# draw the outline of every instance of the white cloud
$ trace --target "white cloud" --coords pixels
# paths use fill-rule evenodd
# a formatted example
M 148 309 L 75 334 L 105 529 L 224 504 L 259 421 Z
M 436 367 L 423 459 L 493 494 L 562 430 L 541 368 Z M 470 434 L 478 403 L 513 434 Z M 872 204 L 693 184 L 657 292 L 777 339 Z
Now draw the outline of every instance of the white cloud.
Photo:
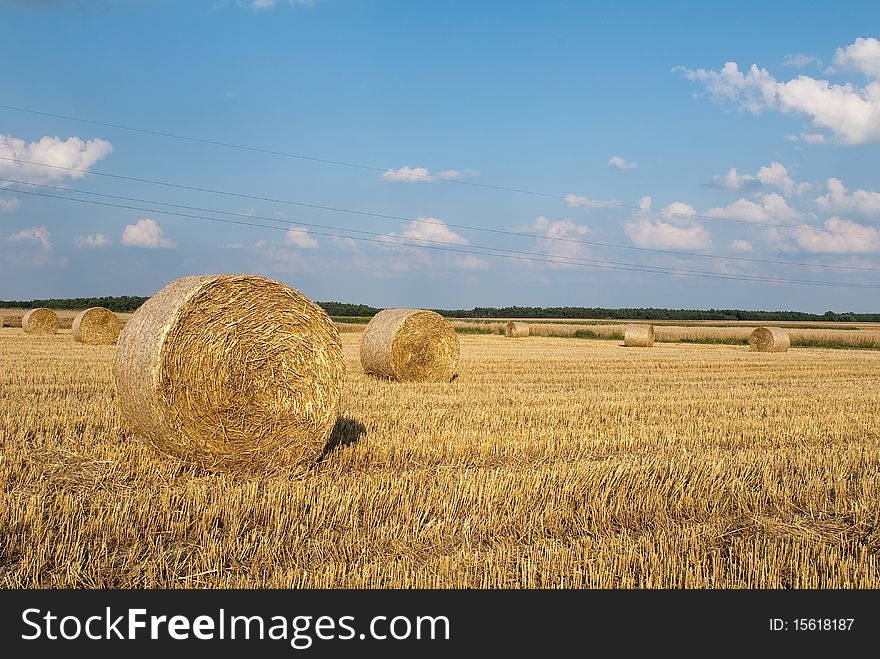
M 636 246 L 649 248 L 695 250 L 705 249 L 711 246 L 711 237 L 709 233 L 702 225 L 695 223 L 688 226 L 684 226 L 658 218 L 644 218 L 629 222 L 624 225 L 624 230 L 626 234 Z
M 1 259 L 9 265 L 32 266 L 42 267 L 47 266 L 65 266 L 69 260 L 65 257 L 56 257 L 51 239 L 51 233 L 46 226 L 41 225 L 24 229 L 0 239 L 0 247 L 3 254 Z
M 20 200 L 16 197 L 0 196 L 0 213 L 7 212 L 11 212 L 17 209 L 21 204 Z
M 400 237 L 409 241 L 427 245 L 430 241 L 446 243 L 457 245 L 468 245 L 468 239 L 453 231 L 441 220 L 431 217 L 421 217 L 406 224 L 400 234 L 393 232 L 384 235 L 383 239 L 388 242 L 396 242 Z
M 614 156 L 607 161 L 606 166 L 612 167 L 617 169 L 626 170 L 638 168 L 638 164 L 635 162 L 628 162 L 623 158 L 619 156 Z
M 108 246 L 112 243 L 109 238 L 103 234 L 97 233 L 92 235 L 78 236 L 74 239 L 77 246 L 85 248 L 99 248 Z
M 725 207 L 717 207 L 708 209 L 704 214 L 710 216 L 736 219 L 758 223 L 794 223 L 802 220 L 802 214 L 789 206 L 783 197 L 776 193 L 768 193 L 759 196 L 759 202 L 757 202 L 742 198 Z
M 565 197 L 566 206 L 571 207 L 581 207 L 586 209 L 603 208 L 607 207 L 609 202 L 603 202 L 605 201 L 591 199 L 583 196 L 572 194 L 570 194 Z
M 754 248 L 750 242 L 744 240 L 738 239 L 732 241 L 730 246 L 732 251 L 740 253 L 745 253 L 752 252 Z
M 851 44 L 845 48 L 838 48 L 833 59 L 832 73 L 842 70 L 856 70 L 875 80 L 880 79 L 880 41 L 873 37 L 865 38 L 859 37 Z
M 288 229 L 285 236 L 285 243 L 303 249 L 316 249 L 319 245 L 318 241 L 308 233 L 306 229 L 299 227 L 293 227 Z
M 460 179 L 467 176 L 472 177 L 479 175 L 476 171 L 468 169 L 459 171 L 451 169 L 438 172 L 432 174 L 427 168 L 421 167 L 410 167 L 405 165 L 396 170 L 390 169 L 383 173 L 381 179 L 390 182 L 418 183 L 425 182 L 435 182 L 438 180 L 451 180 Z
M 261 10 L 271 9 L 275 7 L 277 3 L 277 0 L 252 0 L 251 5 L 253 9 L 258 11 Z
M 675 201 L 663 208 L 660 212 L 662 217 L 665 219 L 680 223 L 688 217 L 696 214 L 695 209 L 689 204 L 683 202 Z M 685 221 L 685 225 L 689 222 Z
M 758 190 L 773 187 L 781 189 L 787 197 L 797 193 L 799 194 L 813 187 L 807 183 L 797 183 L 793 180 L 785 166 L 778 162 L 774 161 L 770 165 L 761 167 L 755 175 L 744 174 L 740 175 L 735 168 L 731 168 L 725 176 L 717 176 L 713 177 L 714 184 L 720 187 L 737 191 Z
M 461 255 L 453 259 L 454 266 L 460 268 L 460 269 L 472 272 L 481 271 L 489 270 L 489 264 L 487 260 L 478 257 L 474 255 Z
M 640 210 L 650 210 L 652 205 L 652 200 L 651 196 L 644 196 L 640 198 L 639 205 Z
M 38 227 L 31 227 L 13 234 L 7 237 L 8 241 L 14 243 L 25 243 L 38 244 L 44 250 L 52 250 L 53 246 L 50 239 L 51 234 L 48 230 L 46 226 L 40 226 Z
M 9 135 L 0 135 L 0 158 L 0 172 L 3 176 L 33 182 L 60 181 L 66 179 L 81 179 L 96 162 L 110 154 L 113 148 L 111 143 L 101 139 L 84 141 L 78 137 L 71 137 L 66 140 L 56 137 L 45 136 L 36 142 L 27 143 L 23 140 Z M 12 160 L 34 162 L 67 169 L 60 169 L 16 162 Z
M 800 247 L 808 252 L 819 253 L 867 253 L 880 251 L 880 231 L 873 227 L 866 226 L 838 217 L 832 217 L 824 222 L 824 231 L 819 229 L 807 228 L 797 231 L 795 239 Z
M 828 193 L 817 198 L 816 203 L 818 207 L 827 213 L 846 214 L 854 213 L 864 217 L 873 218 L 880 216 L 880 193 L 858 189 L 850 195 L 842 181 L 836 178 L 829 178 L 826 182 Z
M 163 231 L 153 219 L 145 218 L 132 225 L 127 225 L 123 231 L 120 242 L 123 245 L 150 249 L 167 248 L 174 248 L 176 244 L 163 236 Z
M 816 129 L 829 131 L 838 142 L 849 144 L 864 144 L 880 140 L 880 81 L 873 80 L 861 88 L 849 83 L 839 84 L 802 75 L 787 81 L 779 81 L 765 69 L 753 65 L 745 72 L 741 71 L 736 62 L 726 62 L 720 71 L 700 69 L 692 70 L 677 66 L 675 70 L 684 72 L 688 79 L 701 83 L 715 100 L 736 102 L 741 109 L 757 114 L 766 110 L 774 110 L 786 114 L 807 115 Z M 856 68 L 870 77 L 876 77 L 877 61 L 875 57 L 876 40 L 858 40 L 835 55 L 835 64 L 842 68 Z
M 810 55 L 798 53 L 799 54 L 789 54 L 785 56 L 782 62 L 782 66 L 789 66 L 798 68 L 802 68 L 814 64 L 821 67 L 821 61 L 817 57 Z

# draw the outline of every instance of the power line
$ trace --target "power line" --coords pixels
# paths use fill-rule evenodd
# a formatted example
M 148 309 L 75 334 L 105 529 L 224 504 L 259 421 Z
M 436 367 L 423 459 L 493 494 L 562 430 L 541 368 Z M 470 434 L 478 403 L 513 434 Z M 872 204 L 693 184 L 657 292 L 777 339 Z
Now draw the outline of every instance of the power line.
M 537 253 L 473 245 L 465 248 L 454 243 L 427 239 L 415 239 L 420 242 L 412 242 L 399 237 L 371 232 L 318 225 L 311 225 L 316 227 L 375 236 L 380 238 L 368 238 L 361 236 L 343 235 L 331 232 L 310 231 L 318 235 L 377 243 L 389 246 L 399 245 L 418 248 L 432 249 L 476 255 L 490 256 L 556 264 L 671 275 L 742 281 L 850 288 L 880 288 L 880 285 L 814 280 L 804 280 L 776 277 L 759 277 L 748 275 L 723 274 L 679 268 L 672 268 L 562 256 L 549 256 Z M 211 217 L 158 209 L 141 207 L 14 189 L 15 193 L 116 208 L 120 208 L 207 221 L 286 231 L 293 227 L 302 226 L 302 223 L 278 219 L 260 218 L 289 225 L 285 227 Z
M 694 252 L 641 247 L 572 238 L 544 236 L 518 231 L 496 229 L 452 223 L 448 223 L 427 219 L 413 219 L 409 217 L 309 203 L 241 193 L 143 178 L 86 170 L 22 160 L 0 156 L 0 160 L 3 160 L 95 175 L 99 176 L 160 186 L 281 204 L 381 219 L 440 225 L 461 229 L 551 241 L 572 243 L 585 245 L 698 258 L 705 258 L 800 267 L 813 267 L 857 271 L 880 271 L 879 267 L 835 265 L 710 254 L 702 254 Z M 11 179 L 0 179 L 0 181 L 33 185 L 62 190 L 70 190 L 84 194 L 102 195 L 98 193 L 76 190 L 60 186 L 52 186 Z M 145 201 L 138 198 L 116 197 L 136 201 Z M 160 202 L 147 202 L 171 206 L 176 205 Z M 825 229 L 809 229 L 826 232 Z
M 330 165 L 384 173 L 394 171 L 393 168 L 386 168 L 340 160 L 330 159 L 203 138 L 199 138 L 168 132 L 129 126 L 18 107 L 0 104 L 2 109 L 134 132 L 223 147 L 296 159 Z M 494 190 L 568 201 L 577 195 L 565 195 L 509 186 L 497 185 L 425 174 L 406 173 L 407 177 Z M 852 232 L 831 232 L 825 229 L 809 227 L 795 227 L 781 223 L 763 222 L 734 218 L 693 213 L 691 214 L 680 214 L 682 217 L 783 228 L 791 230 L 804 230 L 817 231 L 834 235 L 859 235 Z M 584 198 L 587 202 L 608 207 L 632 210 L 640 212 L 659 212 L 634 205 L 589 198 Z

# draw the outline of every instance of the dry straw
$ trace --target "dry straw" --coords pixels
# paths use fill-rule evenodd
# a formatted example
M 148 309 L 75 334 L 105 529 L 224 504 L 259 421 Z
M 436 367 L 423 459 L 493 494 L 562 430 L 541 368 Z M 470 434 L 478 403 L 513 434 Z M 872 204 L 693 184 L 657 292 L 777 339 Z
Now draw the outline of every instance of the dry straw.
M 60 326 L 60 322 L 59 318 L 55 312 L 47 308 L 36 308 L 28 311 L 24 314 L 21 321 L 21 325 L 25 333 L 32 334 L 56 334 Z
M 162 451 L 207 468 L 237 472 L 283 469 L 305 470 L 314 464 L 324 449 L 338 415 L 344 378 L 343 354 L 338 331 L 327 314 L 305 295 L 279 282 L 252 275 L 192 276 L 175 280 L 142 305 L 130 319 L 119 337 L 115 373 L 120 409 L 130 428 Z
M 375 315 L 365 329 L 360 348 L 361 363 L 366 373 L 399 381 L 428 381 L 447 382 L 453 379 L 460 354 L 459 340 L 452 326 L 440 315 L 432 311 L 407 309 L 386 309 Z
M 76 316 L 72 324 L 72 335 L 76 341 L 88 344 L 115 344 L 121 331 L 121 324 L 114 313 L 104 307 L 92 307 L 81 312 Z
M 653 324 L 633 324 L 625 326 L 624 337 L 624 345 L 628 347 L 652 347 L 654 342 L 655 333 Z
M 787 332 L 777 327 L 762 327 L 754 329 L 749 338 L 749 346 L 752 351 L 771 352 L 784 352 L 788 350 L 790 346 L 790 339 Z
M 505 326 L 505 336 L 513 338 L 526 337 L 530 335 L 529 326 L 527 323 L 519 322 L 508 322 Z

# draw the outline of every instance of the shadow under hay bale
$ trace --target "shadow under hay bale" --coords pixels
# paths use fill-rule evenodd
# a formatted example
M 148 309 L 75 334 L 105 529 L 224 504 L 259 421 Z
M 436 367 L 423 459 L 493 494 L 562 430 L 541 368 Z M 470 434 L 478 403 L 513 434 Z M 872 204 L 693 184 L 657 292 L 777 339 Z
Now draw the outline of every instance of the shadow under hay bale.
M 351 418 L 345 417 L 340 417 L 336 422 L 325 446 L 317 461 L 318 464 L 323 461 L 328 455 L 341 448 L 355 444 L 359 441 L 368 433 L 363 423 Z
M 652 347 L 654 343 L 655 333 L 653 324 L 636 324 L 626 325 L 624 333 L 624 345 L 627 347 Z
M 511 338 L 516 338 L 527 337 L 530 333 L 530 329 L 528 323 L 516 322 L 508 322 L 505 326 L 505 336 Z
M 56 334 L 60 326 L 60 321 L 58 315 L 53 311 L 47 308 L 36 308 L 28 311 L 22 316 L 21 325 L 25 333 L 32 334 L 44 334 L 51 335 Z
M 344 361 L 339 334 L 329 316 L 305 295 L 279 282 L 252 275 L 189 276 L 170 283 L 140 307 L 119 336 L 115 373 L 121 417 L 142 437 L 162 451 L 207 469 L 235 472 L 308 469 L 323 452 L 338 415 L 344 376 Z
M 424 310 L 402 309 L 386 309 L 376 314 L 367 325 L 361 342 L 360 351 L 361 364 L 365 372 L 371 375 L 398 381 L 450 382 L 455 374 L 460 352 L 460 344 L 455 331 L 447 320 L 435 312 Z
M 752 332 L 749 338 L 750 351 L 769 352 L 786 352 L 790 346 L 790 338 L 788 333 L 781 328 L 773 327 L 759 327 Z
M 92 307 L 81 312 L 74 318 L 71 329 L 74 340 L 82 343 L 96 345 L 107 345 L 116 343 L 121 331 L 121 325 L 116 315 L 108 309 L 101 307 Z

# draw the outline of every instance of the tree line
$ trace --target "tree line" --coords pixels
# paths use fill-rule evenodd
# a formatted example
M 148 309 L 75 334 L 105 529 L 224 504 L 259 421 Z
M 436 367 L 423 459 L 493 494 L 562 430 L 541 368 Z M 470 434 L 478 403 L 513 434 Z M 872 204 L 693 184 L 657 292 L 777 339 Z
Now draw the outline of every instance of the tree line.
M 880 322 L 880 313 L 863 313 L 826 311 L 823 315 L 796 311 L 763 311 L 728 309 L 693 310 L 687 309 L 575 307 L 478 307 L 467 310 L 433 309 L 445 317 L 476 319 L 515 318 L 530 319 L 577 319 L 713 321 L 815 321 L 841 322 Z M 0 301 L 0 308 L 29 308 L 46 307 L 56 309 L 83 309 L 95 306 L 105 307 L 115 312 L 133 312 L 149 298 L 139 296 L 110 296 L 106 297 L 47 299 L 20 301 Z M 330 316 L 361 317 L 371 318 L 382 309 L 366 305 L 332 301 L 318 303 Z

